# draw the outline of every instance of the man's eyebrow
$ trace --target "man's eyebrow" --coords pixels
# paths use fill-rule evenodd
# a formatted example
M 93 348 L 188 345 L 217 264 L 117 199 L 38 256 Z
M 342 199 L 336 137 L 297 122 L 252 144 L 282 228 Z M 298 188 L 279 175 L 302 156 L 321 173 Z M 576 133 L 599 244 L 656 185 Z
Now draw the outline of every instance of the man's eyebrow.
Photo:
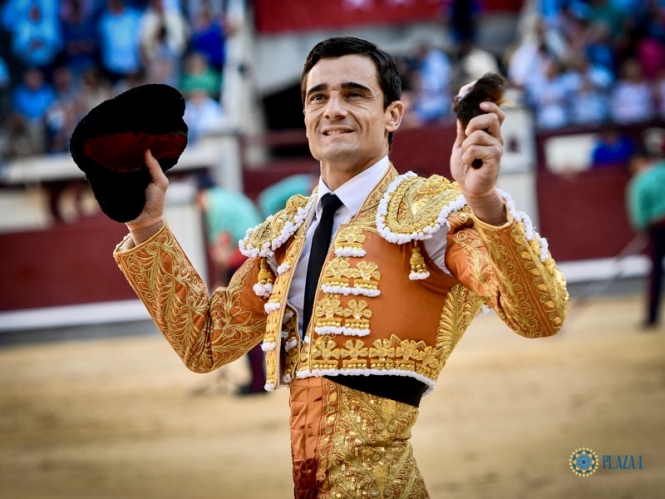
M 355 82 L 346 82 L 342 84 L 342 88 L 345 90 L 350 90 L 354 89 L 358 90 L 362 90 L 369 93 L 372 93 L 372 90 L 368 87 L 359 83 Z
M 352 82 L 346 82 L 341 85 L 342 89 L 347 90 L 361 90 L 372 94 L 372 90 L 368 87 L 359 83 L 350 81 Z M 308 97 L 312 94 L 320 91 L 327 90 L 329 86 L 325 82 L 320 84 L 316 85 L 307 90 L 306 97 Z
M 317 85 L 316 85 L 307 90 L 306 95 L 306 97 L 308 97 L 313 93 L 315 93 L 319 91 L 325 90 L 328 88 L 328 84 L 322 83 Z

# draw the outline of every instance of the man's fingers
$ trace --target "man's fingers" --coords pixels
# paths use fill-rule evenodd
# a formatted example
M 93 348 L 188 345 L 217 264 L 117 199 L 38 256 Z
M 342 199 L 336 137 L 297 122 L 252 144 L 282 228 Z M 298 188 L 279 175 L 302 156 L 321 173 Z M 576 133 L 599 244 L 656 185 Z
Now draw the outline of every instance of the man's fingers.
M 464 141 L 467 137 L 465 132 L 460 121 L 458 120 L 456 121 L 457 129 L 457 133 L 454 145 L 454 147 L 460 147 Z
M 493 146 L 498 144 L 503 145 L 503 141 L 502 138 L 497 138 L 491 135 L 483 130 L 477 130 L 467 137 L 462 144 L 462 148 L 467 148 L 473 146 Z
M 161 168 L 158 162 L 154 157 L 149 149 L 146 149 L 144 155 L 145 163 L 150 173 L 153 183 L 164 189 L 168 186 L 168 180 Z
M 475 159 L 481 160 L 483 163 L 488 162 L 495 162 L 501 157 L 503 150 L 501 146 L 495 143 L 493 146 L 476 146 L 474 145 L 466 148 L 461 158 L 463 164 L 468 165 L 472 165 Z
M 501 139 L 501 122 L 499 117 L 494 113 L 487 113 L 474 117 L 469 123 L 466 128 L 465 133 L 468 137 L 477 131 L 483 131 L 498 139 Z

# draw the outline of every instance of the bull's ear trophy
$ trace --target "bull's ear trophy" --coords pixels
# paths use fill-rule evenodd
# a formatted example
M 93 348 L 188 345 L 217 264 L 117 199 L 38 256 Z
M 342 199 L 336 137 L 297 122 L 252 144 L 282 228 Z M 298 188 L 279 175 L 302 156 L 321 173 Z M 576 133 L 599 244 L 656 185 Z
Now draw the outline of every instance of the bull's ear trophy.
M 177 89 L 163 84 L 147 84 L 132 88 L 111 99 L 105 101 L 94 108 L 77 124 L 70 140 L 70 153 L 75 163 L 84 173 L 103 212 L 112 220 L 123 223 L 133 220 L 139 216 L 145 203 L 145 189 L 152 180 L 144 161 L 144 151 L 149 148 L 164 172 L 175 166 L 187 144 L 188 128 L 184 121 L 185 103 L 183 96 Z

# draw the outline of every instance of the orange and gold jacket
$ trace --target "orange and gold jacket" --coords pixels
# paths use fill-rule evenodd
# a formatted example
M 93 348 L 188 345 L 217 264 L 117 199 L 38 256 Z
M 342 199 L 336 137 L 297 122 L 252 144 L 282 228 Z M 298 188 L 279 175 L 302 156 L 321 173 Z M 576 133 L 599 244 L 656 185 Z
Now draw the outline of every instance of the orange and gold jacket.
M 446 360 L 474 317 L 487 305 L 516 333 L 530 338 L 554 335 L 562 325 L 567 311 L 568 296 L 564 279 L 547 249 L 546 241 L 536 234 L 527 215 L 516 210 L 509 196 L 504 193 L 509 222 L 498 228 L 475 219 L 456 184 L 436 175 L 425 179 L 410 173 L 399 176 L 392 167 L 353 218 L 336 233 L 321 274 L 312 319 L 303 340 L 298 333 L 296 310 L 286 302 L 291 280 L 304 243 L 305 226 L 316 196 L 290 198 L 286 208 L 249 232 L 239 245 L 248 258 L 226 288 L 219 288 L 211 295 L 166 225 L 149 240 L 127 251 L 122 242 L 113 253 L 119 266 L 159 328 L 189 369 L 205 373 L 240 357 L 261 341 L 266 357 L 268 391 L 288 384 L 292 379 L 329 375 L 406 375 L 424 382 L 431 392 Z M 444 271 L 422 250 L 422 242 L 440 230 L 448 231 Z

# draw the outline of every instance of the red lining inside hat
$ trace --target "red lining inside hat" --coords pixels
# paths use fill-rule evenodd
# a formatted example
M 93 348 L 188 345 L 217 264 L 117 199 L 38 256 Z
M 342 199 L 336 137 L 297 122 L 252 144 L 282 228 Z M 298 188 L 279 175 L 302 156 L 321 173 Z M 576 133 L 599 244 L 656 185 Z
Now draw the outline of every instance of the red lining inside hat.
M 154 157 L 158 160 L 178 157 L 187 146 L 187 137 L 177 132 L 157 135 L 145 132 L 124 132 L 92 138 L 83 145 L 83 153 L 89 158 L 99 164 L 114 171 L 122 172 L 135 171 L 145 166 L 143 154 L 146 149 L 150 149 Z

